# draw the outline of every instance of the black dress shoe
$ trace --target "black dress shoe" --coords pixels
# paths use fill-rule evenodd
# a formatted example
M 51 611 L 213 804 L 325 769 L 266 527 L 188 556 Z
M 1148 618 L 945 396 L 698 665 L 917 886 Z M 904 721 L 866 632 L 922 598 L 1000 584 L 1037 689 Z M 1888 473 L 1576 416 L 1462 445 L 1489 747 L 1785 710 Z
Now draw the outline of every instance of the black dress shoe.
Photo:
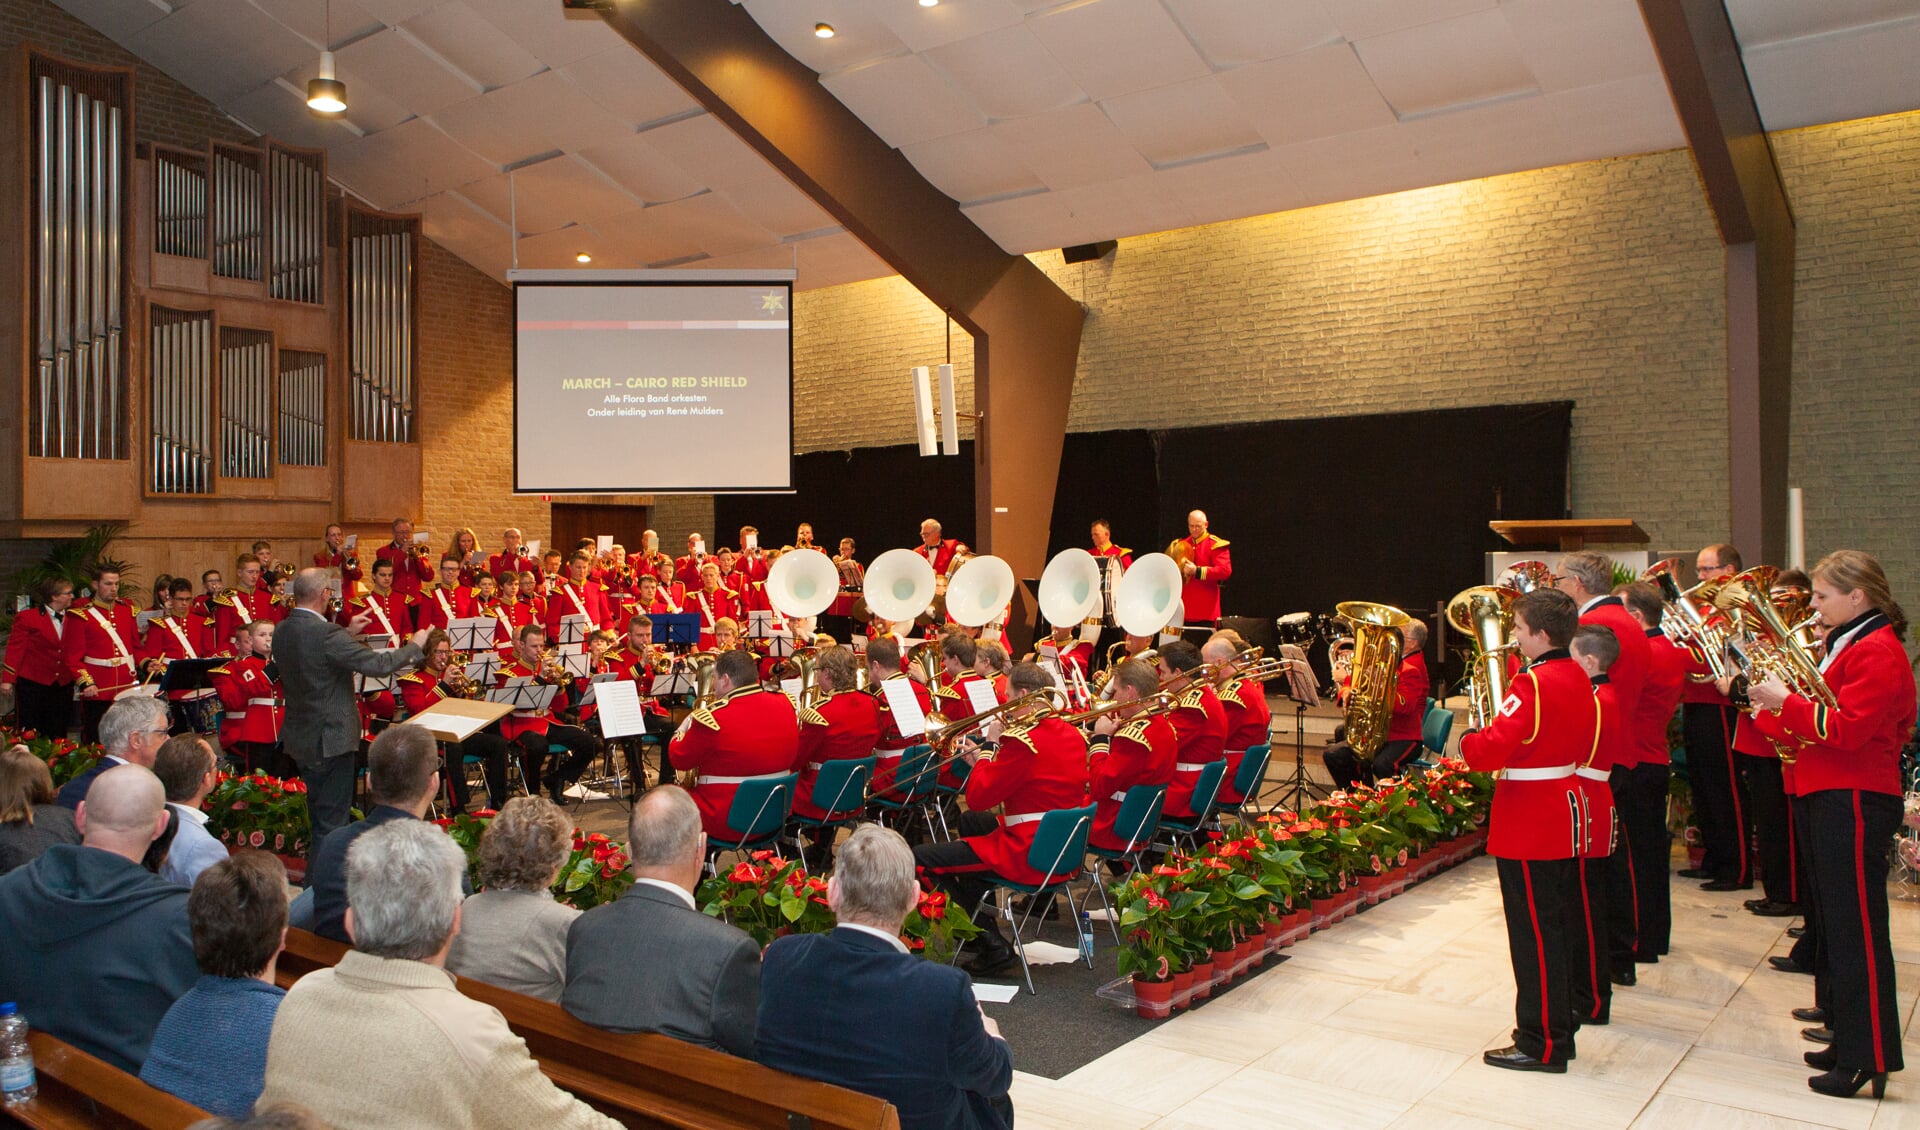
M 1831 1046 L 1818 1050 L 1805 1052 L 1803 1056 L 1804 1060 L 1808 1065 L 1824 1071 L 1832 1071 L 1837 1065 L 1837 1053 Z
M 1830 1018 L 1825 1010 L 1817 1007 L 1794 1008 L 1790 1013 L 1795 1020 L 1810 1024 L 1825 1025 Z
M 1698 868 L 1689 868 L 1681 870 L 1677 873 L 1679 877 L 1686 879 L 1703 879 L 1712 878 L 1711 873 L 1704 869 Z
M 1789 956 L 1779 955 L 1772 955 L 1767 959 L 1770 966 L 1776 970 L 1789 973 L 1812 974 L 1812 970 L 1805 967 Z
M 1637 972 L 1631 968 L 1626 970 L 1615 970 L 1610 972 L 1610 980 L 1613 985 L 1627 987 L 1631 987 L 1637 985 Z
M 1807 929 L 1803 926 L 1789 927 L 1786 931 L 1786 935 L 1790 938 L 1798 940 L 1804 937 Z
M 1865 1069 L 1842 1069 L 1837 1067 L 1821 1075 L 1809 1078 L 1808 1086 L 1816 1092 L 1835 1097 L 1852 1097 L 1870 1082 L 1872 1098 L 1879 1099 L 1884 1097 L 1887 1076 L 1885 1072 L 1875 1073 Z
M 1646 954 L 1636 954 L 1633 960 L 1639 964 L 1658 964 L 1660 955 L 1648 953 Z
M 1751 882 L 1743 883 L 1731 880 L 1722 880 L 1716 879 L 1701 884 L 1701 890 L 1711 892 L 1723 892 L 1749 890 L 1754 886 Z
M 1769 900 L 1760 900 L 1757 902 L 1749 901 L 1746 908 L 1753 914 L 1763 917 L 1787 917 L 1796 916 L 1802 912 L 1796 904 Z
M 1832 1030 L 1823 1026 L 1802 1029 L 1801 1034 L 1803 1038 L 1811 1042 L 1822 1044 L 1831 1044 L 1834 1038 Z
M 1566 1063 L 1555 1063 L 1544 1061 L 1523 1052 L 1514 1045 L 1496 1050 L 1490 1050 L 1483 1053 L 1483 1062 L 1489 1065 L 1511 1070 L 1524 1071 L 1538 1071 L 1552 1073 L 1566 1073 Z
M 965 969 L 974 976 L 994 976 L 1014 968 L 1018 963 L 1017 954 L 1013 947 L 1003 942 L 1000 946 L 983 948 L 968 957 Z

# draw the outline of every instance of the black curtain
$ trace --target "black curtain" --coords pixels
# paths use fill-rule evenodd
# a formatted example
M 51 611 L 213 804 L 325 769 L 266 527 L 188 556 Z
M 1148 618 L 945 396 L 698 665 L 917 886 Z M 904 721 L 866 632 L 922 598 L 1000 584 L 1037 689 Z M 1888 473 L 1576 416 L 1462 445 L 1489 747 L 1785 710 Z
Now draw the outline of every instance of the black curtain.
M 763 547 L 790 544 L 799 521 L 812 523 L 816 545 L 833 554 L 842 536 L 856 539 L 857 559 L 866 565 L 887 549 L 919 545 L 919 523 L 930 516 L 943 524 L 943 536 L 974 544 L 974 442 L 966 440 L 957 456 L 921 457 L 915 444 L 804 454 L 795 457 L 793 494 L 715 495 L 716 545 L 734 545 L 741 525 L 758 526 Z

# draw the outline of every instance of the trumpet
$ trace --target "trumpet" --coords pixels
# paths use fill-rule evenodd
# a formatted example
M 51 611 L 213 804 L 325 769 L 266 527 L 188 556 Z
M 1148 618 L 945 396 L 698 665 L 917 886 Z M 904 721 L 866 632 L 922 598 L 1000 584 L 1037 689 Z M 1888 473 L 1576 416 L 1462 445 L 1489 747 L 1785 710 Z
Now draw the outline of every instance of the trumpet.
M 556 649 L 543 649 L 537 676 L 540 681 L 564 686 L 572 681 L 572 677 L 560 663 Z
M 464 662 L 456 658 L 440 675 L 440 682 L 453 696 L 461 698 L 472 698 L 477 697 L 479 690 L 478 684 L 466 674 Z

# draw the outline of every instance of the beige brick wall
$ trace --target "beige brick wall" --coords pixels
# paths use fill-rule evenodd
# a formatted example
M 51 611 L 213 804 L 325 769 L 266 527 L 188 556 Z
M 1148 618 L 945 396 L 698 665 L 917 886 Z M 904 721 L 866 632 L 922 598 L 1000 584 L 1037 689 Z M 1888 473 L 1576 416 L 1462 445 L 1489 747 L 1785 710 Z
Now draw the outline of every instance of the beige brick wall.
M 801 292 L 794 303 L 794 353 L 795 449 L 804 452 L 913 443 L 915 432 L 909 370 L 915 366 L 937 366 L 948 359 L 947 321 L 942 311 L 899 276 Z M 973 408 L 973 351 L 971 338 L 956 325 L 951 336 L 957 406 L 962 413 Z M 974 421 L 962 419 L 961 436 L 972 438 Z

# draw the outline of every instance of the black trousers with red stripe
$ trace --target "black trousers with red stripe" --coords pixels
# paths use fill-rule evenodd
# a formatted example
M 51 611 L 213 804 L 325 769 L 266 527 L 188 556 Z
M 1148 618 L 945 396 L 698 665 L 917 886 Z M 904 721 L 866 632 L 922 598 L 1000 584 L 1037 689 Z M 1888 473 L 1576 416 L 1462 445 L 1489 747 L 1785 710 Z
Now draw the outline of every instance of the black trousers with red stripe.
M 998 820 L 990 813 L 966 811 L 959 814 L 955 839 L 942 843 L 922 843 L 913 847 L 916 869 L 926 871 L 954 902 L 971 912 L 991 887 L 984 877 L 992 871 L 963 837 L 989 834 L 998 826 Z M 997 917 L 990 913 L 977 915 L 973 920 L 991 936 L 990 948 L 994 941 L 1007 945 L 999 930 Z
M 1611 888 L 1616 852 L 1608 857 L 1575 859 L 1573 879 L 1564 906 L 1568 955 L 1568 980 L 1571 1015 L 1575 1023 L 1605 1023 L 1610 1019 L 1612 958 L 1610 942 L 1613 926 Z M 1629 948 L 1628 967 L 1632 964 Z
M 1752 881 L 1749 855 L 1750 819 L 1745 787 L 1737 772 L 1731 745 L 1736 713 L 1732 707 L 1711 703 L 1684 703 L 1683 725 L 1689 780 L 1691 784 L 1695 816 L 1705 851 L 1703 867 L 1714 879 L 1744 884 Z
M 1850 790 L 1826 790 L 1807 795 L 1807 833 L 1811 839 L 1812 886 L 1820 934 L 1815 981 L 1824 981 L 1837 1066 L 1846 1070 L 1895 1071 L 1903 1068 L 1901 1020 L 1890 939 L 1887 893 L 1890 840 L 1902 823 L 1903 799 L 1897 795 Z
M 1572 1009 L 1569 980 L 1569 947 L 1566 935 L 1567 900 L 1579 885 L 1577 860 L 1517 860 L 1501 858 L 1497 865 L 1516 987 L 1515 1045 L 1524 1053 L 1550 1063 L 1564 1063 L 1573 1052 Z
M 1810 837 L 1806 831 L 1808 824 L 1808 802 L 1805 796 L 1789 797 L 1789 816 L 1795 831 L 1794 839 L 1801 884 L 1801 904 L 1805 927 L 1800 938 L 1796 940 L 1789 954 L 1790 958 L 1805 969 L 1818 970 L 1820 962 L 1820 930 L 1818 920 L 1818 901 L 1813 894 L 1811 847 Z M 1816 975 L 1816 1007 L 1826 1009 L 1830 1003 L 1827 993 L 1830 983 Z
M 1627 771 L 1626 802 L 1620 805 L 1623 844 L 1628 848 L 1635 897 L 1637 902 L 1635 956 L 1639 960 L 1649 960 L 1668 953 L 1671 932 L 1670 861 L 1670 836 L 1667 826 L 1666 806 L 1671 767 L 1658 763 L 1642 763 Z
M 1750 801 L 1755 844 L 1761 881 L 1767 898 L 1775 902 L 1796 903 L 1800 900 L 1797 863 L 1792 842 L 1792 823 L 1783 784 L 1781 763 L 1777 756 L 1752 756 L 1736 753 L 1736 762 Z

